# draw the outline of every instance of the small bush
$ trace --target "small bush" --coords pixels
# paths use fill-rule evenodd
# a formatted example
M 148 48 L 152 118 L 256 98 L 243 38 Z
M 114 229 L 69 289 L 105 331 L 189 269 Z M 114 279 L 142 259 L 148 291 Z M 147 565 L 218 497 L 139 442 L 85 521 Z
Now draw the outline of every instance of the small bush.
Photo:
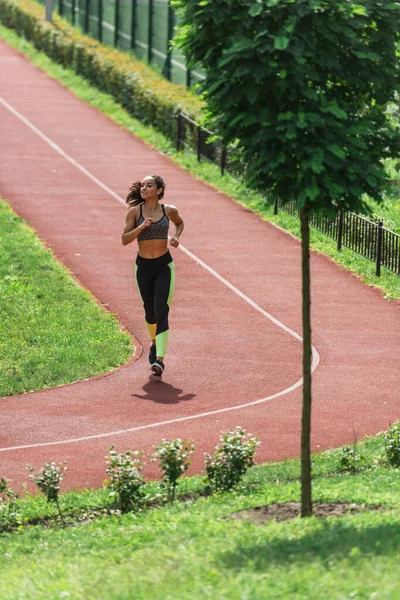
M 391 466 L 396 467 L 400 467 L 400 421 L 395 422 L 397 423 L 392 424 L 388 430 L 383 433 L 384 449 L 384 456 L 385 462 Z
M 0 532 L 9 527 L 19 523 L 20 515 L 16 511 L 16 502 L 19 496 L 14 489 L 8 486 L 8 480 L 4 478 L 0 478 Z
M 359 454 L 358 449 L 356 443 L 352 446 L 345 446 L 340 449 L 339 460 L 339 466 L 340 470 L 344 472 L 355 473 L 363 466 L 365 461 L 363 457 Z
M 252 434 L 248 434 L 239 426 L 223 434 L 220 438 L 221 443 L 215 447 L 213 454 L 204 453 L 206 459 L 205 466 L 206 474 L 211 487 L 216 491 L 223 491 L 230 490 L 236 487 L 247 470 L 254 465 L 254 460 L 256 449 L 260 442 Z
M 119 454 L 115 451 L 114 446 L 110 446 L 107 458 L 109 464 L 106 470 L 107 474 L 110 478 L 107 485 L 110 489 L 110 497 L 116 499 L 119 510 L 124 513 L 137 509 L 143 504 L 145 480 L 141 474 L 143 468 L 142 457 L 142 453 L 138 452 L 129 451 Z
M 195 447 L 191 440 L 187 441 L 177 438 L 170 441 L 163 439 L 159 445 L 154 447 L 155 451 L 152 456 L 152 460 L 159 460 L 160 469 L 163 473 L 163 481 L 167 491 L 167 498 L 170 502 L 174 502 L 177 483 L 179 478 L 188 468 L 191 463 L 190 458 L 194 451 Z
M 67 467 L 65 462 L 61 463 L 58 465 L 54 462 L 49 463 L 45 463 L 36 475 L 34 472 L 34 468 L 28 465 L 28 469 L 30 473 L 29 477 L 44 495 L 46 496 L 47 502 L 51 503 L 51 502 L 55 503 L 64 526 L 65 522 L 61 510 L 59 502 L 59 497 L 60 485 L 64 478 Z

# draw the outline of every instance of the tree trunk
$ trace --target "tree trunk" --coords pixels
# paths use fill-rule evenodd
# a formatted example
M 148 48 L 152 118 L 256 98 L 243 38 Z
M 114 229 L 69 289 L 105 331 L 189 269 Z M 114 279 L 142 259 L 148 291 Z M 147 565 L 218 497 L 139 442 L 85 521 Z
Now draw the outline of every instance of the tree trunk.
M 309 242 L 309 225 L 308 216 L 303 208 L 300 213 L 301 224 L 302 248 L 302 312 L 303 334 L 303 396 L 302 419 L 301 444 L 301 517 L 307 517 L 312 515 L 311 467 L 310 437 L 311 433 L 311 364 L 312 356 L 310 306 L 311 305 L 310 290 L 310 265 Z

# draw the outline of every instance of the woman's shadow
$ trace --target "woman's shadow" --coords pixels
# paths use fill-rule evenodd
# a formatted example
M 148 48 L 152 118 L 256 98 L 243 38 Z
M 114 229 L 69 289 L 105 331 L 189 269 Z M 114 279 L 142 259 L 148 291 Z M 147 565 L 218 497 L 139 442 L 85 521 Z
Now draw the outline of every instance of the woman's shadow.
M 175 404 L 184 401 L 192 400 L 196 395 L 191 393 L 187 394 L 183 394 L 183 390 L 161 380 L 162 379 L 156 379 L 151 375 L 149 380 L 143 387 L 144 394 L 132 394 L 132 396 L 145 400 L 150 400 L 157 403 L 168 404 Z

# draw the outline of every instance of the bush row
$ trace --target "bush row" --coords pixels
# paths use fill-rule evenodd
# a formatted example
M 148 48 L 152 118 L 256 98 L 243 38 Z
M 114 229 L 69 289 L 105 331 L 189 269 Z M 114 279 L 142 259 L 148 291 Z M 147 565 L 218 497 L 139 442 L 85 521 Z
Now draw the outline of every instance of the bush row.
M 72 69 L 100 90 L 112 95 L 131 115 L 146 124 L 151 125 L 171 139 L 176 139 L 177 129 L 177 113 L 183 111 L 194 120 L 201 120 L 203 103 L 183 86 L 170 83 L 146 65 L 128 54 L 104 45 L 81 33 L 67 22 L 54 13 L 54 23 L 46 22 L 44 7 L 31 0 L 0 0 L 0 21 L 8 28 L 16 30 L 18 34 L 33 43 L 38 50 L 42 51 L 54 61 Z
M 220 436 L 220 442 L 211 454 L 205 453 L 205 468 L 208 493 L 226 491 L 236 488 L 249 468 L 253 466 L 258 440 L 239 426 Z M 107 456 L 108 465 L 106 469 L 107 478 L 105 482 L 108 488 L 112 507 L 124 513 L 145 507 L 155 497 L 149 495 L 146 489 L 146 481 L 141 473 L 144 467 L 143 452 L 130 450 L 118 454 L 112 445 Z M 191 440 L 187 441 L 179 438 L 171 440 L 163 439 L 150 455 L 151 461 L 158 461 L 162 476 L 157 499 L 174 502 L 179 478 L 185 473 L 191 463 L 191 457 L 194 452 L 195 447 Z M 58 465 L 54 462 L 44 464 L 37 472 L 28 464 L 29 478 L 45 496 L 47 501 L 56 504 L 63 526 L 65 522 L 59 499 L 60 487 L 68 467 L 65 462 Z M 0 531 L 9 530 L 20 524 L 17 502 L 19 496 L 5 478 L 0 478 Z

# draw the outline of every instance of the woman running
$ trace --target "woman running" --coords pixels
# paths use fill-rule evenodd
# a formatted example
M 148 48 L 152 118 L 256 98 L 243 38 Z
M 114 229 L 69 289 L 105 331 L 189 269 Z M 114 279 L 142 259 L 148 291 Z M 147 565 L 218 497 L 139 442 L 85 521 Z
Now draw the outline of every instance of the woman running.
M 122 237 L 122 245 L 127 245 L 137 239 L 139 248 L 135 267 L 137 284 L 144 305 L 146 326 L 150 336 L 151 342 L 149 354 L 149 361 L 154 375 L 161 376 L 164 370 L 164 360 L 167 348 L 169 334 L 168 315 L 174 290 L 175 273 L 173 260 L 168 248 L 168 238 L 169 220 L 175 225 L 175 233 L 170 239 L 170 245 L 176 248 L 179 244 L 179 238 L 185 225 L 175 206 L 160 203 L 166 187 L 162 178 L 156 175 L 149 175 L 144 178 L 143 182 L 137 181 L 130 187 L 126 202 L 131 207 L 128 212 Z

